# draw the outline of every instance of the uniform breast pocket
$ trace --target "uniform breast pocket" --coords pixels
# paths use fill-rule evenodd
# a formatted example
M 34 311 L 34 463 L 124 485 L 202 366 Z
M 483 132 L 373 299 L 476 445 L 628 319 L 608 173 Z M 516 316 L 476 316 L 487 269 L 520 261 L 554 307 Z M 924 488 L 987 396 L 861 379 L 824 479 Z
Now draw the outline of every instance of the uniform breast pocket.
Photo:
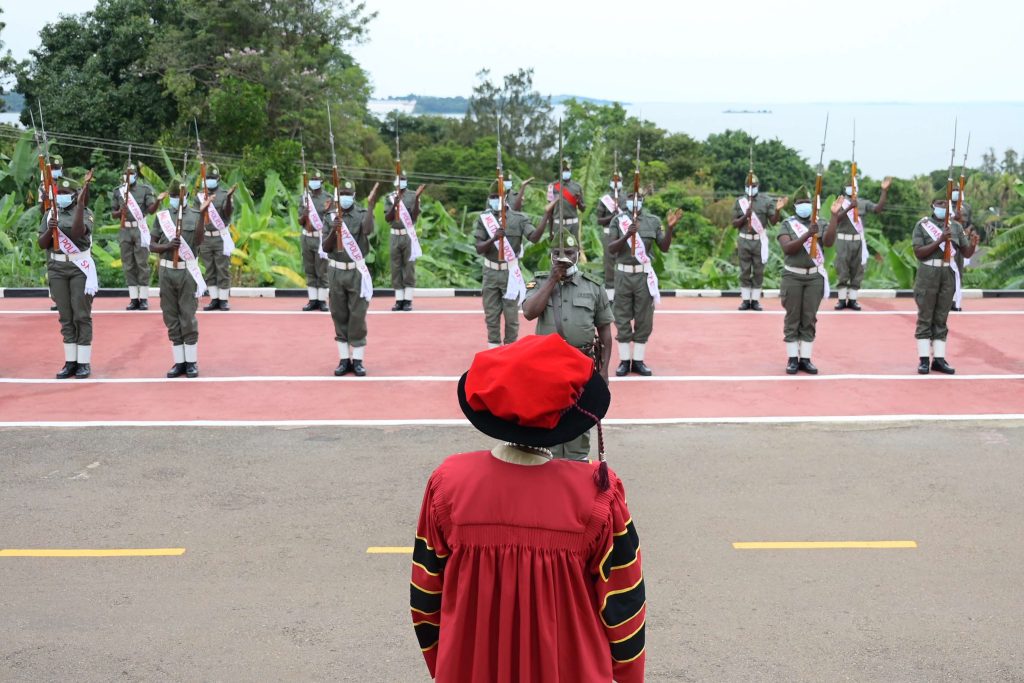
M 572 301 L 574 307 L 585 309 L 592 312 L 596 306 L 596 299 L 592 296 L 576 295 Z

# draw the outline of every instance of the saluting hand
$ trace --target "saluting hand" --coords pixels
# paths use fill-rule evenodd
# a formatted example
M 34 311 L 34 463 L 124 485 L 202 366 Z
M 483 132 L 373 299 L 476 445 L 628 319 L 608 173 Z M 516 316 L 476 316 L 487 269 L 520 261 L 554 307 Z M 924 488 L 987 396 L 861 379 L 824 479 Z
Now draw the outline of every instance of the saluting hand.
M 838 217 L 844 213 L 844 199 L 842 196 L 838 196 L 834 201 L 831 206 L 831 210 L 832 214 Z
M 681 219 L 683 215 L 683 211 L 682 208 L 677 208 L 670 213 L 667 218 L 667 224 L 669 229 L 674 229 Z
M 83 186 L 87 186 L 89 184 L 93 181 L 94 173 L 94 169 L 90 169 L 83 180 Z
M 530 177 L 528 178 L 522 182 L 520 187 L 521 191 L 524 189 L 536 179 L 534 177 Z
M 378 181 L 373 187 L 368 198 L 368 203 L 372 204 L 376 201 L 379 190 L 380 184 Z
M 887 176 L 884 179 L 881 184 L 881 189 L 886 192 L 890 187 L 892 183 L 892 178 Z
M 775 207 L 776 211 L 781 211 L 785 207 L 788 202 L 788 197 L 782 196 L 784 197 L 780 197 L 776 200 Z
M 418 200 L 426 189 L 426 184 L 422 184 L 417 187 L 415 194 L 415 196 Z
M 555 282 L 560 281 L 565 277 L 569 264 L 563 261 L 555 260 L 552 262 L 551 277 Z
M 170 196 L 168 191 L 164 191 L 159 194 L 157 198 L 157 203 L 161 203 Z

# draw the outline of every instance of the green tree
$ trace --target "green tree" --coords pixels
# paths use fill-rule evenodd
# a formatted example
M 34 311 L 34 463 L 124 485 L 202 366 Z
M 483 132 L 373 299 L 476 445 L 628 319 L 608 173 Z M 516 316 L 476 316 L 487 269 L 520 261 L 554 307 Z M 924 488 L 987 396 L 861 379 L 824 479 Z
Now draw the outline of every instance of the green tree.
M 5 95 L 5 85 L 9 77 L 13 75 L 15 67 L 15 62 L 9 50 L 4 50 L 4 43 L 2 39 L 2 32 L 6 26 L 5 22 L 0 21 L 0 96 Z M 0 17 L 3 13 L 3 8 L 0 8 Z
M 749 158 L 750 144 L 754 145 L 754 161 L 755 171 L 759 178 L 761 190 L 785 195 L 801 185 L 811 186 L 814 181 L 815 173 L 810 164 L 795 150 L 786 146 L 779 140 L 760 141 L 743 131 L 728 130 L 723 133 L 709 135 L 704 147 L 711 160 L 716 189 L 738 193 L 742 188 L 749 168 Z

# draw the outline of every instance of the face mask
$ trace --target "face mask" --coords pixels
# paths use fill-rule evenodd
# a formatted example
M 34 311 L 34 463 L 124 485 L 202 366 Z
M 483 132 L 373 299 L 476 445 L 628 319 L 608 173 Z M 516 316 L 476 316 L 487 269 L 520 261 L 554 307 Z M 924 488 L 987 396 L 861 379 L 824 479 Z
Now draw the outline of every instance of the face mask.
M 351 208 L 354 204 L 354 196 L 350 195 L 342 195 L 339 199 L 340 206 L 343 210 L 347 210 Z
M 512 191 L 511 190 L 513 185 L 512 181 L 504 181 L 504 187 L 506 192 Z
M 643 201 L 638 202 L 634 202 L 631 198 L 626 201 L 627 209 L 631 213 L 634 209 L 634 203 L 638 212 L 642 209 Z
M 407 180 L 400 180 L 399 184 L 398 186 L 400 190 L 403 190 L 407 188 L 408 184 Z
M 137 179 L 137 175 L 129 175 L 129 184 L 134 185 Z
M 322 181 L 318 180 L 312 180 L 308 182 L 309 189 L 314 190 L 320 190 L 322 186 Z
M 960 195 L 959 191 L 953 191 L 952 196 L 952 201 L 955 203 L 959 201 Z
M 613 190 L 621 190 L 622 186 L 621 182 L 616 183 L 614 181 L 609 184 L 609 187 Z
M 846 186 L 845 191 L 846 196 L 851 197 L 853 196 L 853 187 L 851 186 Z
M 169 197 L 169 204 L 171 209 L 176 210 L 178 209 L 180 202 L 179 197 Z
M 803 219 L 806 219 L 810 217 L 812 213 L 812 205 L 809 203 L 802 203 L 795 206 L 795 211 L 797 216 Z
M 56 197 L 56 203 L 59 208 L 64 209 L 70 207 L 74 199 L 74 195 L 68 194 L 58 194 Z
M 489 198 L 488 203 L 490 209 L 495 212 L 499 211 L 500 207 L 500 198 Z
M 58 178 L 62 177 L 62 169 L 58 168 L 54 168 L 56 169 L 52 169 L 52 173 L 51 173 L 53 178 Z
M 212 190 L 217 188 L 218 184 L 218 179 L 207 179 L 205 185 L 207 189 Z
M 578 253 L 554 251 L 551 256 L 553 262 L 556 262 L 560 260 L 567 261 L 573 265 L 566 271 L 567 276 L 577 271 L 576 265 L 578 261 Z
M 944 207 L 939 207 L 935 206 L 937 207 L 933 207 L 933 211 L 935 218 L 941 221 L 945 220 L 947 213 L 947 209 Z
M 747 196 L 752 197 L 756 196 L 758 194 L 759 188 L 755 186 L 746 186 L 746 192 Z
M 563 171 L 562 174 L 562 180 L 567 181 L 571 179 L 571 172 L 569 171 Z

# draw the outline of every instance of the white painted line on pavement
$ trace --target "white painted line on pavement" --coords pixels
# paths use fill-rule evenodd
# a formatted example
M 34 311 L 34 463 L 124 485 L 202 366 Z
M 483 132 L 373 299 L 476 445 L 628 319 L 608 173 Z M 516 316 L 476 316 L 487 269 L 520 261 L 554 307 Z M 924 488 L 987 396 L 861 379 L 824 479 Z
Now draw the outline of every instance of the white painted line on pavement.
M 655 315 L 690 315 L 703 316 L 710 315 L 743 316 L 752 318 L 785 315 L 783 310 L 769 310 L 753 313 L 730 310 L 656 310 Z M 249 315 L 278 316 L 328 316 L 325 312 L 307 312 L 287 310 L 274 311 L 270 310 L 249 311 L 236 309 L 228 312 L 209 312 L 199 311 L 198 315 L 215 317 Z M 376 311 L 368 311 L 368 315 L 400 316 L 421 315 L 483 315 L 482 307 L 477 309 L 453 309 L 415 310 L 410 312 Z M 892 311 L 864 311 L 853 313 L 834 311 L 819 311 L 818 316 L 834 316 L 854 318 L 877 316 L 917 316 L 916 310 L 894 310 Z M 991 310 L 954 312 L 950 316 L 1024 316 L 1023 310 Z M 130 316 L 161 315 L 159 309 L 145 311 L 93 310 L 92 315 L 126 315 Z M 52 315 L 56 317 L 56 311 L 44 310 L 0 310 L 0 315 Z

